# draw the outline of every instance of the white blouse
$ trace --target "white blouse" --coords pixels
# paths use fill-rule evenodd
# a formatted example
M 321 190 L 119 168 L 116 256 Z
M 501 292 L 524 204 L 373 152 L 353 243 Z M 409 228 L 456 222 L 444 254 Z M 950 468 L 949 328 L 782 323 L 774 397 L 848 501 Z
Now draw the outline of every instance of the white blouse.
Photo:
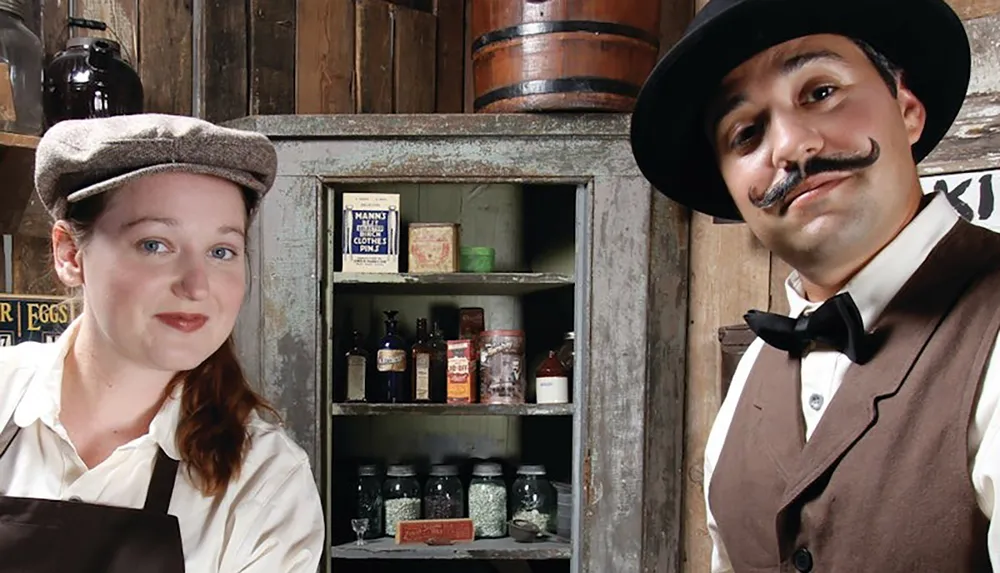
M 181 463 L 168 512 L 178 518 L 187 572 L 254 573 L 316 573 L 323 548 L 325 529 L 321 502 L 307 455 L 281 428 L 254 416 L 249 428 L 251 443 L 238 478 L 217 498 L 206 498 L 189 479 Z M 90 503 L 143 508 L 158 445 L 172 458 L 180 459 L 173 439 L 178 422 L 180 387 L 154 417 L 147 434 L 116 449 L 107 459 L 91 470 L 82 462 L 59 419 L 63 363 L 77 322 L 53 344 L 27 343 L 0 349 L 0 428 L 12 417 L 21 430 L 0 462 L 0 494 L 36 498 L 68 500 L 74 498 Z M 23 390 L 23 398 L 15 410 L 15 403 Z

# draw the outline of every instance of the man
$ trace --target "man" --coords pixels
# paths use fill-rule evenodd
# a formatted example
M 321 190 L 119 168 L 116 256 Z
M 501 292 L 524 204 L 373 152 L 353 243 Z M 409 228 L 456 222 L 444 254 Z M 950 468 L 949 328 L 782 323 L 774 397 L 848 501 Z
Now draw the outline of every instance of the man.
M 1000 321 L 1000 236 L 960 219 L 942 194 L 923 196 L 916 166 L 945 135 L 963 103 L 970 75 L 970 48 L 960 20 L 943 0 L 712 0 L 695 18 L 684 37 L 656 67 L 639 96 L 632 120 L 632 145 L 638 165 L 659 191 L 697 211 L 744 221 L 765 246 L 795 269 L 786 282 L 791 318 L 752 310 L 745 318 L 758 336 L 741 362 L 714 425 L 705 451 L 705 487 L 714 571 L 930 572 L 987 571 L 1000 562 L 1000 528 L 995 527 L 995 483 L 1000 475 L 1000 350 L 994 350 Z

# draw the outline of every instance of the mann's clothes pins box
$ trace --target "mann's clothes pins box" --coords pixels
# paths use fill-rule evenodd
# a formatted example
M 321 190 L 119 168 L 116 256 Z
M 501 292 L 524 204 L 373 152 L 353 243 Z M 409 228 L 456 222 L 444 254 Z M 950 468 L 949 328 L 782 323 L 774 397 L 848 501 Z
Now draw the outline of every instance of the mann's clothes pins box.
M 343 198 L 343 241 L 342 272 L 386 273 L 399 273 L 400 230 L 401 226 L 399 194 L 364 193 L 344 193 Z

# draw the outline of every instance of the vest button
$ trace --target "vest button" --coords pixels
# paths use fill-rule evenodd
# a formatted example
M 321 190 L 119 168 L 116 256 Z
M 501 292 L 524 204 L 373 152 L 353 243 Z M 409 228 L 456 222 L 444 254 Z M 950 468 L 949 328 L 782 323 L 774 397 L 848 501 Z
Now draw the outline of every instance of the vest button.
M 811 571 L 813 566 L 813 559 L 811 554 L 806 548 L 800 548 L 794 552 L 792 560 L 796 570 L 803 573 L 807 573 Z

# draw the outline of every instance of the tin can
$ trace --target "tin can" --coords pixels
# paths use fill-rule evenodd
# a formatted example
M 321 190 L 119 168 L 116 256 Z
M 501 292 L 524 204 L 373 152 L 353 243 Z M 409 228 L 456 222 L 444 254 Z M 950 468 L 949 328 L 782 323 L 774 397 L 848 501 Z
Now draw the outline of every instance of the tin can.
M 491 404 L 525 404 L 526 373 L 525 368 L 524 332 L 520 330 L 489 330 L 481 333 L 479 337 L 480 371 L 480 402 Z
M 476 354 L 472 340 L 448 340 L 447 345 L 447 385 L 446 398 L 448 404 L 466 404 L 475 402 L 476 364 Z

